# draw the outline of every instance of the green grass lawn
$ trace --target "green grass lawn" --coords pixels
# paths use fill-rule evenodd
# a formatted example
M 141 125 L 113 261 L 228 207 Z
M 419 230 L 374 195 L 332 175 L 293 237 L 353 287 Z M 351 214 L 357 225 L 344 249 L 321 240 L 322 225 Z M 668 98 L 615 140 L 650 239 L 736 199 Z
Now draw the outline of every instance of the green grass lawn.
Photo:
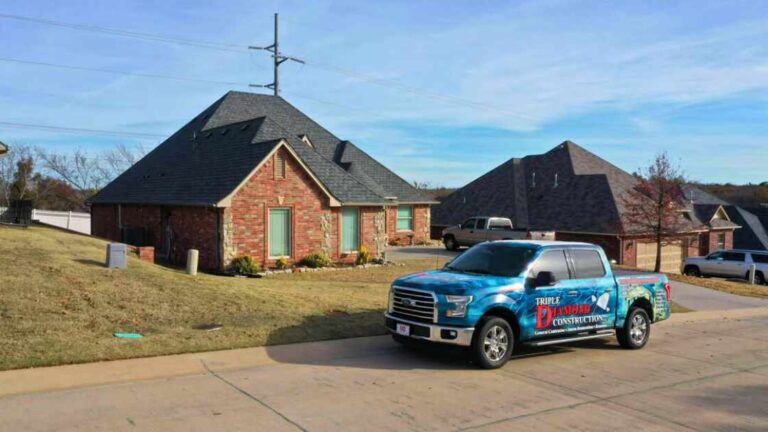
M 380 334 L 384 333 L 382 312 L 386 306 L 388 285 L 397 276 L 434 267 L 435 261 L 410 261 L 404 266 L 278 276 L 260 279 L 245 279 L 201 274 L 193 278 L 178 270 L 149 264 L 130 257 L 128 270 L 106 269 L 103 264 L 106 242 L 43 227 L 20 229 L 0 227 L 0 370 L 7 369 L 266 345 Z M 146 337 L 139 340 L 120 340 L 111 335 L 117 331 L 143 333 Z M 206 332 L 192 328 L 204 323 L 220 323 L 225 326 L 220 331 Z

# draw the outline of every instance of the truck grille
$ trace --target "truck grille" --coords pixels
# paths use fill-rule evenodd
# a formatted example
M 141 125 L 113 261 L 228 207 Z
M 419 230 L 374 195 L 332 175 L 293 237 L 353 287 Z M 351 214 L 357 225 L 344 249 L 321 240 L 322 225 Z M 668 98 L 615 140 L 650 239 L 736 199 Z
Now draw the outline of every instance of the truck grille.
M 393 287 L 390 310 L 393 315 L 412 320 L 427 322 L 434 322 L 436 317 L 435 310 L 435 299 L 432 293 L 397 287 Z

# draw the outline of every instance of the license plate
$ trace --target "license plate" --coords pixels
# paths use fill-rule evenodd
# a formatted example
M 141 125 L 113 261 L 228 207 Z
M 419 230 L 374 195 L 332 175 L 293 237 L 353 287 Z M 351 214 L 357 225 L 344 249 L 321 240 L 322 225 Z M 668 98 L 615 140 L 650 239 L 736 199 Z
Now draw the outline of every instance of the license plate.
M 408 336 L 410 335 L 410 326 L 405 324 L 398 323 L 396 327 L 396 332 L 401 335 Z

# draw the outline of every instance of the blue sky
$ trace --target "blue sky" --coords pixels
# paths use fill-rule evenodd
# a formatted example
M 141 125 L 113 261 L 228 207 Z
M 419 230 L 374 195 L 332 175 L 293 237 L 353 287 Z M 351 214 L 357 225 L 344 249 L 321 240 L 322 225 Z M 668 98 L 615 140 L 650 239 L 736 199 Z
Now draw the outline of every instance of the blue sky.
M 461 186 L 511 157 L 543 153 L 568 138 L 630 172 L 646 164 L 658 151 L 667 151 L 692 180 L 741 183 L 768 181 L 768 1 L 690 2 L 485 1 L 467 2 L 425 1 L 171 1 L 155 2 L 79 0 L 57 1 L 5 0 L 0 6 L 1 13 L 242 46 L 270 44 L 273 12 L 280 12 L 282 51 L 308 60 L 305 66 L 287 63 L 280 70 L 284 97 L 340 137 L 351 140 L 409 180 L 428 181 L 436 185 Z M 187 82 L 51 68 L 0 61 L 0 121 L 169 135 L 230 89 L 248 90 L 247 84 L 271 81 L 270 60 L 264 52 L 232 52 L 148 41 L 0 18 L 0 58 L 230 82 L 242 85 Z M 0 141 L 42 146 L 63 151 L 78 147 L 95 152 L 122 142 L 152 148 L 162 139 L 85 136 L 0 127 Z

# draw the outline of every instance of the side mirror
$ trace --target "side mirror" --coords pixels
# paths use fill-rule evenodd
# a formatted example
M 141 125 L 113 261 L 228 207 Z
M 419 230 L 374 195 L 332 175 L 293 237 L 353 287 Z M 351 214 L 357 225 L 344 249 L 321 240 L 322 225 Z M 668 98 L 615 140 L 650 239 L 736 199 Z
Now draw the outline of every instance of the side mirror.
M 550 286 L 555 285 L 556 279 L 553 273 L 548 271 L 540 271 L 536 276 L 534 283 L 534 287 L 541 287 Z

